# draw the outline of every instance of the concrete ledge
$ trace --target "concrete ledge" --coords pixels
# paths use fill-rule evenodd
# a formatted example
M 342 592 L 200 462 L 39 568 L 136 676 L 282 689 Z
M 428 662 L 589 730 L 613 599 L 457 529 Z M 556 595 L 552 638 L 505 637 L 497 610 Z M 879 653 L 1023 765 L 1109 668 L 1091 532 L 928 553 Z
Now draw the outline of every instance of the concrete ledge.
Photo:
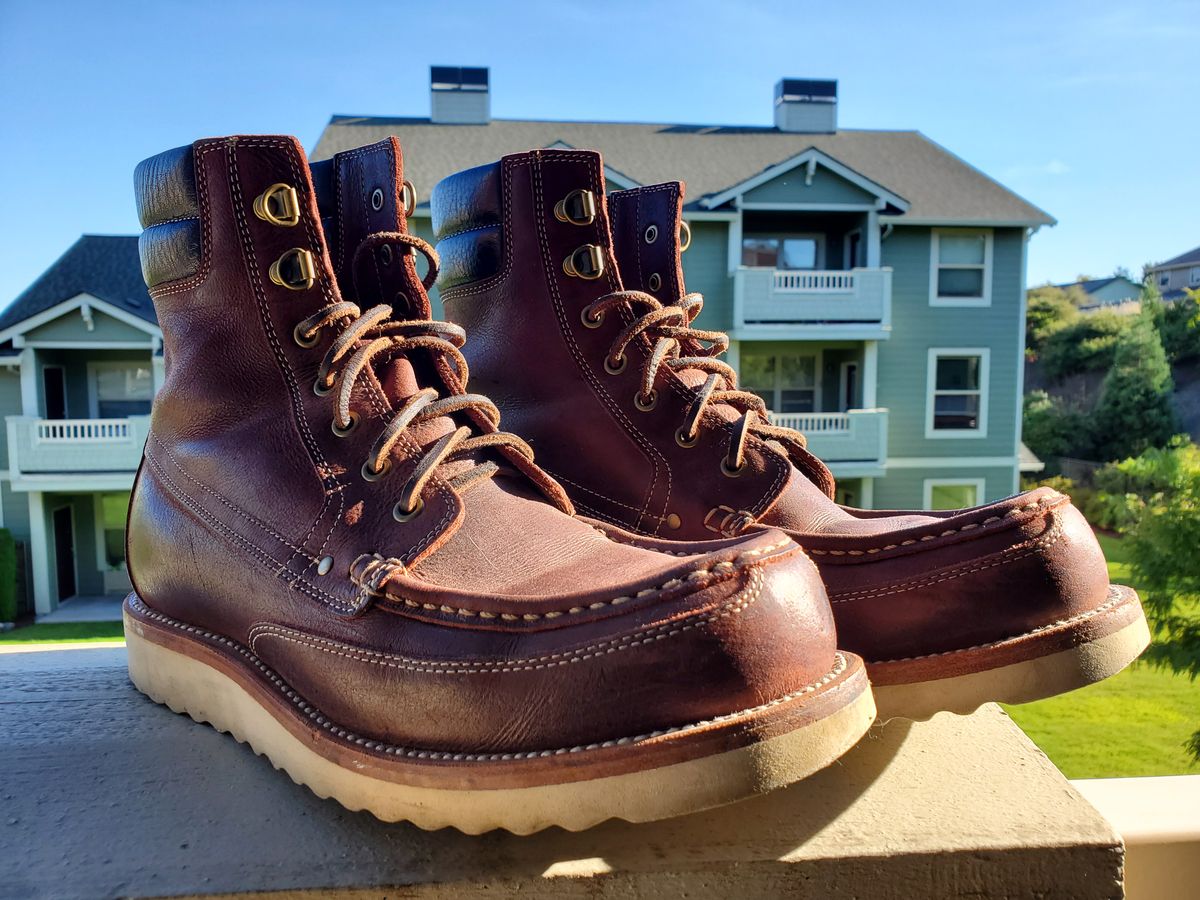
M 843 761 L 800 785 L 754 801 L 688 818 L 642 826 L 613 822 L 577 835 L 553 830 L 527 839 L 496 833 L 477 838 L 383 823 L 314 797 L 229 738 L 153 704 L 134 691 L 126 679 L 122 648 L 0 654 L 0 897 L 247 896 L 397 897 L 498 897 L 752 896 L 909 898 L 962 897 L 1108 898 L 1122 896 L 1123 845 L 1111 826 L 995 706 L 965 718 L 943 715 L 918 726 L 899 720 L 877 728 Z
M 1129 900 L 1173 900 L 1182 896 L 1200 896 L 1200 779 L 1199 775 L 1079 780 L 1073 783 L 1086 799 L 1094 804 L 1123 837 L 1126 848 L 1126 889 Z

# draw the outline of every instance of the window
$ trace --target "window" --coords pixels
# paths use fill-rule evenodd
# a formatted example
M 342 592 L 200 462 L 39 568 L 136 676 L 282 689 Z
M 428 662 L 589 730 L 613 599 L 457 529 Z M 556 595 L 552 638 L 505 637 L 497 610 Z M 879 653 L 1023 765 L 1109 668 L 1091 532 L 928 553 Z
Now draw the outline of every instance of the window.
M 991 231 L 937 230 L 932 233 L 930 305 L 939 306 L 990 306 L 990 292 L 993 236 Z
M 115 570 L 125 566 L 125 532 L 126 518 L 130 497 L 129 493 L 100 494 L 98 512 L 100 563 L 102 569 Z
M 1189 285 L 1193 287 L 1200 286 L 1200 266 L 1191 267 L 1189 274 Z
M 961 437 L 986 437 L 990 350 L 986 348 L 936 348 L 929 351 L 927 379 L 927 405 L 926 438 Z
M 824 238 L 819 235 L 780 235 L 776 236 L 747 236 L 743 238 L 742 265 L 749 267 L 761 267 L 785 270 L 812 270 L 821 268 L 824 263 Z
M 982 501 L 985 485 L 984 479 L 967 479 L 925 479 L 924 484 L 924 508 L 934 510 L 953 510 L 976 506 Z
M 817 365 L 815 356 L 795 354 L 761 354 L 745 353 L 741 359 L 740 387 L 759 395 L 771 411 L 778 413 L 799 413 L 815 411 L 817 387 L 816 382 Z
M 1160 288 L 1164 288 L 1168 286 L 1170 282 L 1170 272 L 1161 272 L 1158 276 L 1158 284 Z
M 89 366 L 89 393 L 92 403 L 92 414 L 99 418 L 123 418 L 128 416 L 149 414 L 153 397 L 153 380 L 149 362 L 144 364 L 129 362 L 113 362 L 109 363 L 94 363 Z

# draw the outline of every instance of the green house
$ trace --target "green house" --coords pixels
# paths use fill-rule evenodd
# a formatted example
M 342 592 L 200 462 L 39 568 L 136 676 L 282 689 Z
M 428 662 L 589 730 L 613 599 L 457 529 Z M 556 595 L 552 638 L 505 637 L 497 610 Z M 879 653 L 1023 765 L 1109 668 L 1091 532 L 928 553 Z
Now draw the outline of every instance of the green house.
M 451 173 L 532 148 L 593 148 L 603 152 L 610 189 L 682 179 L 687 185 L 685 216 L 693 236 L 683 263 L 688 287 L 706 297 L 698 326 L 730 332 L 730 357 L 743 386 L 762 395 L 777 422 L 800 429 L 838 478 L 842 501 L 873 508 L 957 507 L 1013 493 L 1023 466 L 1020 437 L 1027 240 L 1054 219 L 918 131 L 839 130 L 837 83 L 784 78 L 776 85 L 773 127 L 573 122 L 492 119 L 488 70 L 438 67 L 431 81 L 431 114 L 426 117 L 334 116 L 319 138 L 315 159 L 395 135 L 403 146 L 406 174 L 418 191 L 415 231 L 431 239 L 428 198 L 434 183 Z
M 9 529 L 24 550 L 25 607 L 45 615 L 70 596 L 124 593 L 130 585 L 125 565 L 124 532 L 129 495 L 148 429 L 151 402 L 162 377 L 161 334 L 140 271 L 136 237 L 84 235 L 0 314 L 0 412 L 5 416 L 7 436 L 0 449 L 0 525 Z

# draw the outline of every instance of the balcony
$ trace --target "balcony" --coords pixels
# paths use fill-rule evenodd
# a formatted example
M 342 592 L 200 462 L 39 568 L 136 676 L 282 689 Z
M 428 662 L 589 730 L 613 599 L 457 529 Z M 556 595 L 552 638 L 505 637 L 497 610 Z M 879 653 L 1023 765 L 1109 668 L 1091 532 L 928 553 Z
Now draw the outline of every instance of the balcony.
M 890 334 L 892 269 L 888 268 L 856 268 L 848 270 L 785 270 L 765 268 L 741 267 L 735 271 L 733 336 L 737 339 L 798 339 L 818 337 L 832 339 L 886 339 Z
M 771 414 L 771 423 L 799 431 L 807 437 L 809 450 L 831 467 L 835 475 L 846 477 L 882 475 L 887 456 L 887 425 L 888 411 L 884 409 L 858 409 L 845 412 Z
M 83 490 L 128 489 L 139 463 L 149 427 L 150 416 L 135 416 L 117 419 L 45 419 L 11 415 L 7 419 L 9 462 L 14 491 L 79 489 Z

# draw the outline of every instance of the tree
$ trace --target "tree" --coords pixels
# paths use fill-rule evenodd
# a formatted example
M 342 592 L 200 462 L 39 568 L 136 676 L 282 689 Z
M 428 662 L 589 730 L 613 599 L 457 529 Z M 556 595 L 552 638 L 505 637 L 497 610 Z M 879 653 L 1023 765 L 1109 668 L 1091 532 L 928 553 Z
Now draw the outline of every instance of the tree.
M 1140 587 L 1155 631 L 1155 640 L 1144 657 L 1159 666 L 1187 674 L 1193 681 L 1200 673 L 1200 570 L 1196 563 L 1196 551 L 1200 544 L 1200 450 L 1182 435 L 1163 450 L 1151 451 L 1116 465 L 1130 478 L 1130 486 L 1138 485 L 1148 493 L 1128 493 L 1130 504 L 1136 508 L 1136 522 L 1128 536 L 1134 578 Z M 1188 741 L 1189 751 L 1200 760 L 1200 728 Z
M 1143 314 L 1133 319 L 1130 326 L 1122 331 L 1115 343 L 1112 367 L 1105 379 L 1100 399 L 1092 417 L 1093 442 L 1097 458 L 1107 460 L 1135 456 L 1148 448 L 1165 446 L 1178 429 L 1178 422 L 1172 404 L 1173 381 L 1161 338 L 1150 315 Z

